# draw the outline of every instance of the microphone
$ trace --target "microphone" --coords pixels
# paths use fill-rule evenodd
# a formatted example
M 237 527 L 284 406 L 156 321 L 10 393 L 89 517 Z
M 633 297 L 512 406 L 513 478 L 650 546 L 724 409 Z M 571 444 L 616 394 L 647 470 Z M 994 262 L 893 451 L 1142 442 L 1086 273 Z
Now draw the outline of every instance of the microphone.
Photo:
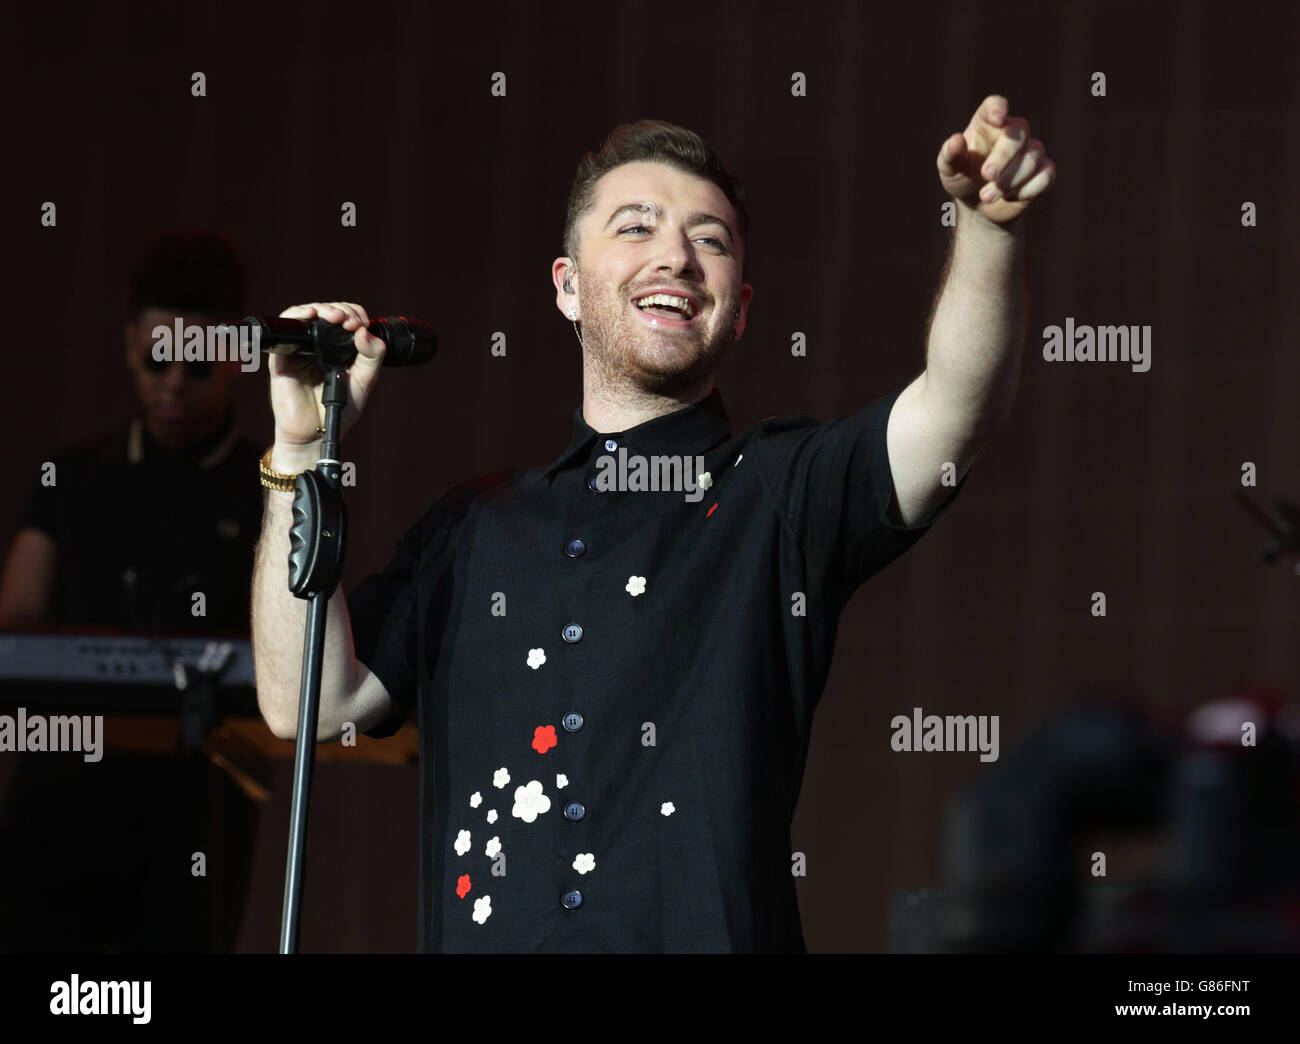
M 286 354 L 307 358 L 323 368 L 350 366 L 357 354 L 352 333 L 323 319 L 269 318 L 250 316 L 235 324 L 237 329 L 248 331 L 252 344 L 258 345 L 263 353 Z M 386 367 L 403 367 L 421 365 L 430 361 L 437 350 L 437 339 L 431 326 L 422 320 L 399 316 L 370 319 L 367 329 L 371 335 L 383 341 L 387 347 L 381 363 Z

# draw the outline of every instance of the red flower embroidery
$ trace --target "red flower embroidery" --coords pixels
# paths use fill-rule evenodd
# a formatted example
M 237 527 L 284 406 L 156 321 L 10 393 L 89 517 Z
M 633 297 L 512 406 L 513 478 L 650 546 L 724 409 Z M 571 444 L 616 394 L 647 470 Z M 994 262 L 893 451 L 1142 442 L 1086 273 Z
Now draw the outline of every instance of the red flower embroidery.
M 532 746 L 539 754 L 544 754 L 558 743 L 554 725 L 538 726 L 535 730 Z
M 460 875 L 458 881 L 456 890 L 458 897 L 462 899 L 468 894 L 471 889 L 471 881 L 469 875 Z

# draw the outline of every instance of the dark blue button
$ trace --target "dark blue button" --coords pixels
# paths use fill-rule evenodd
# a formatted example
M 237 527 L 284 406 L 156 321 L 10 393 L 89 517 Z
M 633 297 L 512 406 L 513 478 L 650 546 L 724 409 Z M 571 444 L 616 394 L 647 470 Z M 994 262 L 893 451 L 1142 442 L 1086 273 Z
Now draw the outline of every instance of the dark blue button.
M 564 716 L 562 722 L 563 728 L 567 731 L 572 733 L 578 731 L 582 728 L 584 720 L 582 715 L 577 712 L 570 712 Z
M 565 546 L 565 552 L 569 557 L 576 558 L 580 557 L 585 553 L 586 547 L 585 543 L 580 539 L 575 538 L 569 541 Z
M 588 477 L 587 483 L 588 487 L 594 492 L 600 493 L 605 491 L 598 487 L 598 476 L 594 474 Z
M 561 898 L 561 902 L 564 907 L 571 910 L 581 906 L 583 899 L 581 892 L 575 889 L 570 889 L 562 894 Z
M 618 447 L 618 442 L 614 439 L 607 439 L 604 444 L 605 449 L 610 452 L 615 451 Z
M 571 644 L 577 643 L 581 640 L 583 633 L 582 627 L 575 622 L 563 628 L 562 635 L 565 641 Z
M 564 814 L 566 818 L 572 821 L 579 821 L 585 817 L 585 806 L 580 802 L 574 801 L 567 804 L 564 809 Z

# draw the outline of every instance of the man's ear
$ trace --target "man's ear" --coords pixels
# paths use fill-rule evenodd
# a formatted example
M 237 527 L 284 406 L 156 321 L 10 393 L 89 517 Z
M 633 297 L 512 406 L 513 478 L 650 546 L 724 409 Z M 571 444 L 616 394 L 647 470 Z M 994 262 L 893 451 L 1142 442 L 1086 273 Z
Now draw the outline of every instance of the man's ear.
M 556 291 L 555 303 L 560 312 L 567 316 L 575 309 L 577 302 L 578 280 L 578 269 L 573 259 L 566 257 L 556 257 L 552 265 L 552 278 Z
M 742 335 L 746 325 L 748 309 L 753 297 L 753 287 L 749 284 L 744 284 L 742 288 L 741 299 L 738 319 L 734 329 L 735 335 L 735 339 L 739 340 Z

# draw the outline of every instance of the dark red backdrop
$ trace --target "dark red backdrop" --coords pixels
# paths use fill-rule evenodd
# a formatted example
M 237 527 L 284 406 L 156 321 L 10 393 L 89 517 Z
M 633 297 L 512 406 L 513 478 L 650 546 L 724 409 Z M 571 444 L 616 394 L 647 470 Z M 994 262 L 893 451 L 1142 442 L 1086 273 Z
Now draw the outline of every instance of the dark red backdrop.
M 1151 707 L 1174 714 L 1242 680 L 1297 690 L 1297 577 L 1258 564 L 1262 535 L 1230 500 L 1245 460 L 1257 464 L 1261 497 L 1300 495 L 1296 277 L 1299 242 L 1300 90 L 1292 74 L 1297 9 L 1235 5 L 1023 5 L 695 4 L 665 14 L 637 4 L 491 4 L 465 16 L 435 5 L 331 2 L 237 7 L 214 3 L 99 6 L 77 15 L 38 5 L 16 24 L 6 64 L 8 203 L 7 481 L 0 487 L 0 537 L 7 538 L 32 474 L 55 445 L 98 433 L 129 416 L 128 387 L 115 341 L 131 259 L 153 233 L 180 224 L 225 232 L 247 256 L 253 312 L 337 297 L 429 318 L 443 343 L 435 365 L 388 380 L 346 450 L 357 465 L 348 583 L 384 563 L 394 538 L 436 488 L 472 473 L 544 463 L 563 449 L 580 393 L 577 342 L 554 306 L 548 266 L 558 253 L 565 192 L 576 161 L 618 122 L 653 115 L 700 131 L 742 179 L 752 200 L 755 297 L 746 334 L 718 379 L 738 429 L 773 414 L 843 415 L 912 377 L 923 364 L 923 328 L 946 248 L 934 154 L 988 93 L 1004 93 L 1057 161 L 1059 182 L 1029 218 L 1035 284 L 1027 376 L 1011 420 L 976 462 L 960 504 L 918 547 L 862 588 L 845 615 L 793 834 L 809 868 L 799 887 L 810 950 L 885 949 L 888 896 L 938 879 L 942 808 L 982 768 L 975 755 L 892 753 L 888 719 L 917 705 L 938 713 L 999 713 L 1003 751 L 1052 710 L 1103 685 L 1131 688 Z M 403 950 L 415 946 L 415 769 L 323 766 L 315 798 L 303 947 L 308 950 Z M 1152 368 L 1042 362 L 1041 329 L 1069 315 L 1081 323 L 1152 325 Z M 275 948 L 287 818 L 287 765 L 264 817 L 242 949 Z M 243 425 L 261 441 L 270 437 L 264 371 L 240 387 Z M 357 203 L 359 227 L 340 228 L 341 202 Z M 40 228 L 40 205 L 58 203 L 58 227 Z M 789 355 L 793 330 L 808 334 L 807 358 Z M 1258 227 L 1241 226 L 1242 202 L 1258 205 Z M 1088 612 L 1096 590 L 1110 600 L 1106 619 Z M 791 97 L 792 73 L 807 74 L 808 97 Z M 193 71 L 207 74 L 207 97 L 190 96 Z M 493 332 L 507 334 L 507 357 L 490 355 Z M 490 95 L 493 73 L 506 73 L 507 97 Z M 1094 72 L 1106 73 L 1106 97 L 1089 93 Z

